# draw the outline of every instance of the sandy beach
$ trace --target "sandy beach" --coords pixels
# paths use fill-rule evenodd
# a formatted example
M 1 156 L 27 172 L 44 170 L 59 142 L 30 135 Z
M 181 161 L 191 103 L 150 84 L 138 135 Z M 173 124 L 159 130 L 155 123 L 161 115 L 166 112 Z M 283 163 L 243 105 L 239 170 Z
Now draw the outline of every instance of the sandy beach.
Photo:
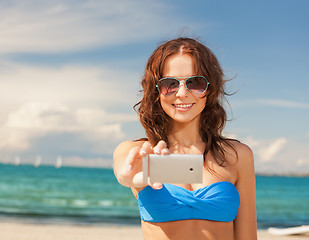
M 12 223 L 0 222 L 0 240 L 70 240 L 84 240 L 88 239 L 95 240 L 143 240 L 141 229 L 139 226 L 115 226 L 117 225 L 94 226 L 84 225 L 80 226 L 72 225 L 60 225 L 24 223 Z M 271 235 L 265 230 L 258 230 L 258 240 L 275 240 L 279 239 L 286 240 L 297 240 L 308 239 L 309 235 L 276 236 Z

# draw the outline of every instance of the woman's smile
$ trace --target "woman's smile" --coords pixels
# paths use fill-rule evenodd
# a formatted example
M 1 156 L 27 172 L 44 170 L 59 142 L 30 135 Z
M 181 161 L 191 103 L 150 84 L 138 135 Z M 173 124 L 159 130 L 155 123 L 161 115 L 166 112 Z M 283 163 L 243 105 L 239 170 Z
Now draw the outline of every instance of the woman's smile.
M 194 103 L 187 104 L 183 103 L 179 104 L 171 104 L 177 109 L 175 110 L 182 111 L 187 111 L 191 109 L 193 107 Z

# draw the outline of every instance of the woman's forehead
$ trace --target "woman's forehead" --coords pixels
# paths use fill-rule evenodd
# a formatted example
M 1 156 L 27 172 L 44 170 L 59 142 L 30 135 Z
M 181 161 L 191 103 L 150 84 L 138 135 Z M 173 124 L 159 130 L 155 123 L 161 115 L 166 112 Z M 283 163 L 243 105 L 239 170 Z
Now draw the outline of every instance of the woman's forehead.
M 169 56 L 166 60 L 164 64 L 163 73 L 164 76 L 179 76 L 177 77 L 186 76 L 190 76 L 195 74 L 195 70 L 194 63 L 192 56 L 191 56 L 187 54 L 176 54 Z

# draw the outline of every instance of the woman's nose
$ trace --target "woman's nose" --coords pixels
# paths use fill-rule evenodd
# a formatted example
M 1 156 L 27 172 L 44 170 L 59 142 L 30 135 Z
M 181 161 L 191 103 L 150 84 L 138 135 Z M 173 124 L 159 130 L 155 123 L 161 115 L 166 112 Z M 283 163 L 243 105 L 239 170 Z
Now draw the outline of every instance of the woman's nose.
M 184 81 L 180 81 L 179 89 L 178 90 L 176 94 L 178 97 L 181 96 L 183 96 L 187 94 L 187 89 Z

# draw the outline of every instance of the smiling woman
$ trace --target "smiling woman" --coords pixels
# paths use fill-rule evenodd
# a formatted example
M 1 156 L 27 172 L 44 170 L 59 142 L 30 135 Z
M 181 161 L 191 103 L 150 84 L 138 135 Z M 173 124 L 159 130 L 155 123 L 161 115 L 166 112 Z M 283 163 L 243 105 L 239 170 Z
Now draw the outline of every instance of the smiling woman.
M 196 40 L 188 38 L 179 38 L 164 43 L 155 50 L 148 61 L 142 83 L 144 94 L 142 100 L 135 106 L 148 138 L 137 141 L 127 141 L 119 145 L 114 152 L 114 171 L 119 183 L 130 188 L 138 201 L 144 238 L 148 240 L 153 239 L 206 239 L 211 240 L 222 239 L 229 240 L 256 239 L 255 183 L 253 154 L 250 148 L 236 140 L 224 137 L 222 133 L 227 117 L 221 102 L 225 94 L 223 72 L 217 59 L 210 49 Z M 203 177 L 202 183 L 147 183 L 143 182 L 142 159 L 149 154 L 165 155 L 172 154 L 202 154 L 204 158 L 204 164 L 202 169 Z M 175 169 L 170 169 L 170 174 L 173 175 Z

